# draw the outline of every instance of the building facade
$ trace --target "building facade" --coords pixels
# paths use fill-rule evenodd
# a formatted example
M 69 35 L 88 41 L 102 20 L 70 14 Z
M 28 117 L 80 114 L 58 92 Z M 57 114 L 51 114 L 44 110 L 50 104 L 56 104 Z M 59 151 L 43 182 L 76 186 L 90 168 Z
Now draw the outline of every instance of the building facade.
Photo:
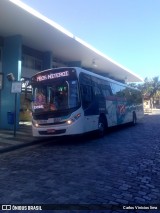
M 15 112 L 15 94 L 11 92 L 12 82 L 8 81 L 7 76 L 9 73 L 13 73 L 14 77 L 15 77 L 15 81 L 24 81 L 29 78 L 35 73 L 44 69 L 48 69 L 52 67 L 52 52 L 48 51 L 44 52 L 22 45 L 22 36 L 18 35 L 14 35 L 9 37 L 0 37 L 0 69 L 1 79 L 0 102 L 0 128 L 8 129 L 13 128 L 13 125 L 9 124 L 8 119 L 8 112 Z M 17 114 L 17 128 L 19 121 L 19 112 L 23 111 L 23 107 L 25 109 L 26 106 L 23 106 L 20 100 L 23 99 L 24 94 L 22 93 L 17 94 L 16 108 Z

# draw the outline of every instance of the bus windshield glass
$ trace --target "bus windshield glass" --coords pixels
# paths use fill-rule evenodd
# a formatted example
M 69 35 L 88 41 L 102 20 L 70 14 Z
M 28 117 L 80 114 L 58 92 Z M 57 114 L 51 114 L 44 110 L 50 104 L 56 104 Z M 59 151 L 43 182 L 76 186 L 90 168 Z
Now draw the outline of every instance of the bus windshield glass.
M 56 111 L 70 109 L 74 108 L 79 106 L 79 98 L 78 85 L 78 81 L 76 80 L 65 80 L 61 81 L 56 81 L 49 84 L 42 84 L 40 83 L 33 86 L 33 112 L 39 112 Z

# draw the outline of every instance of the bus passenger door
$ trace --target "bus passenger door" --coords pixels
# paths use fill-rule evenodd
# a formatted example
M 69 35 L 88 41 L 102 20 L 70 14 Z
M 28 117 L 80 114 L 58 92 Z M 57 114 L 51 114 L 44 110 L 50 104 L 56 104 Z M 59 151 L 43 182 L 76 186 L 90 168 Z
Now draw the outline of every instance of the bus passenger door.
M 106 98 L 106 103 L 107 113 L 108 111 L 107 117 L 108 125 L 109 127 L 117 125 L 117 101 L 113 99 L 114 98 L 110 96 Z
M 99 104 L 95 102 L 93 98 L 93 93 L 92 86 L 88 85 L 81 85 L 81 93 L 82 101 L 82 105 L 84 112 L 84 131 L 87 132 L 94 130 L 95 130 L 96 125 L 97 115 L 96 116 L 98 109 L 98 105 L 96 104 Z
M 117 125 L 117 100 L 113 95 L 111 89 L 111 87 L 108 82 L 107 84 L 101 85 L 103 96 L 105 97 L 106 103 L 107 117 L 108 127 L 114 126 Z

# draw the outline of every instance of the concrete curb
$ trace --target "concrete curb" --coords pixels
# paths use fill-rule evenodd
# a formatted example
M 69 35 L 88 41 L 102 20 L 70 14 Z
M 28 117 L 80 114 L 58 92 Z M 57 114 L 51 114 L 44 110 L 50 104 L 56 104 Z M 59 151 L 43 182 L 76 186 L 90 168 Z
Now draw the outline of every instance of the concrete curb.
M 41 139 L 38 140 L 25 143 L 16 145 L 11 145 L 7 147 L 0 149 L 0 154 L 3 153 L 4 153 L 16 150 L 22 148 L 34 145 L 39 145 L 37 144 L 45 142 L 44 139 L 45 138 Z

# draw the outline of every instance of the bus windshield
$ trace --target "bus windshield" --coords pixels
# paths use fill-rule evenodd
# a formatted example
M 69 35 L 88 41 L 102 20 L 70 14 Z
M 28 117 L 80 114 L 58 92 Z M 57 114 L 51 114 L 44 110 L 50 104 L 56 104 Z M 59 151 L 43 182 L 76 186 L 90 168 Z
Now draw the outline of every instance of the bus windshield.
M 42 84 L 40 83 L 33 86 L 33 112 L 42 112 L 53 111 L 64 110 L 74 108 L 79 106 L 79 99 L 78 84 L 77 80 L 65 80 L 67 81 L 62 80 L 64 81 L 59 81 L 53 82 L 49 84 Z

